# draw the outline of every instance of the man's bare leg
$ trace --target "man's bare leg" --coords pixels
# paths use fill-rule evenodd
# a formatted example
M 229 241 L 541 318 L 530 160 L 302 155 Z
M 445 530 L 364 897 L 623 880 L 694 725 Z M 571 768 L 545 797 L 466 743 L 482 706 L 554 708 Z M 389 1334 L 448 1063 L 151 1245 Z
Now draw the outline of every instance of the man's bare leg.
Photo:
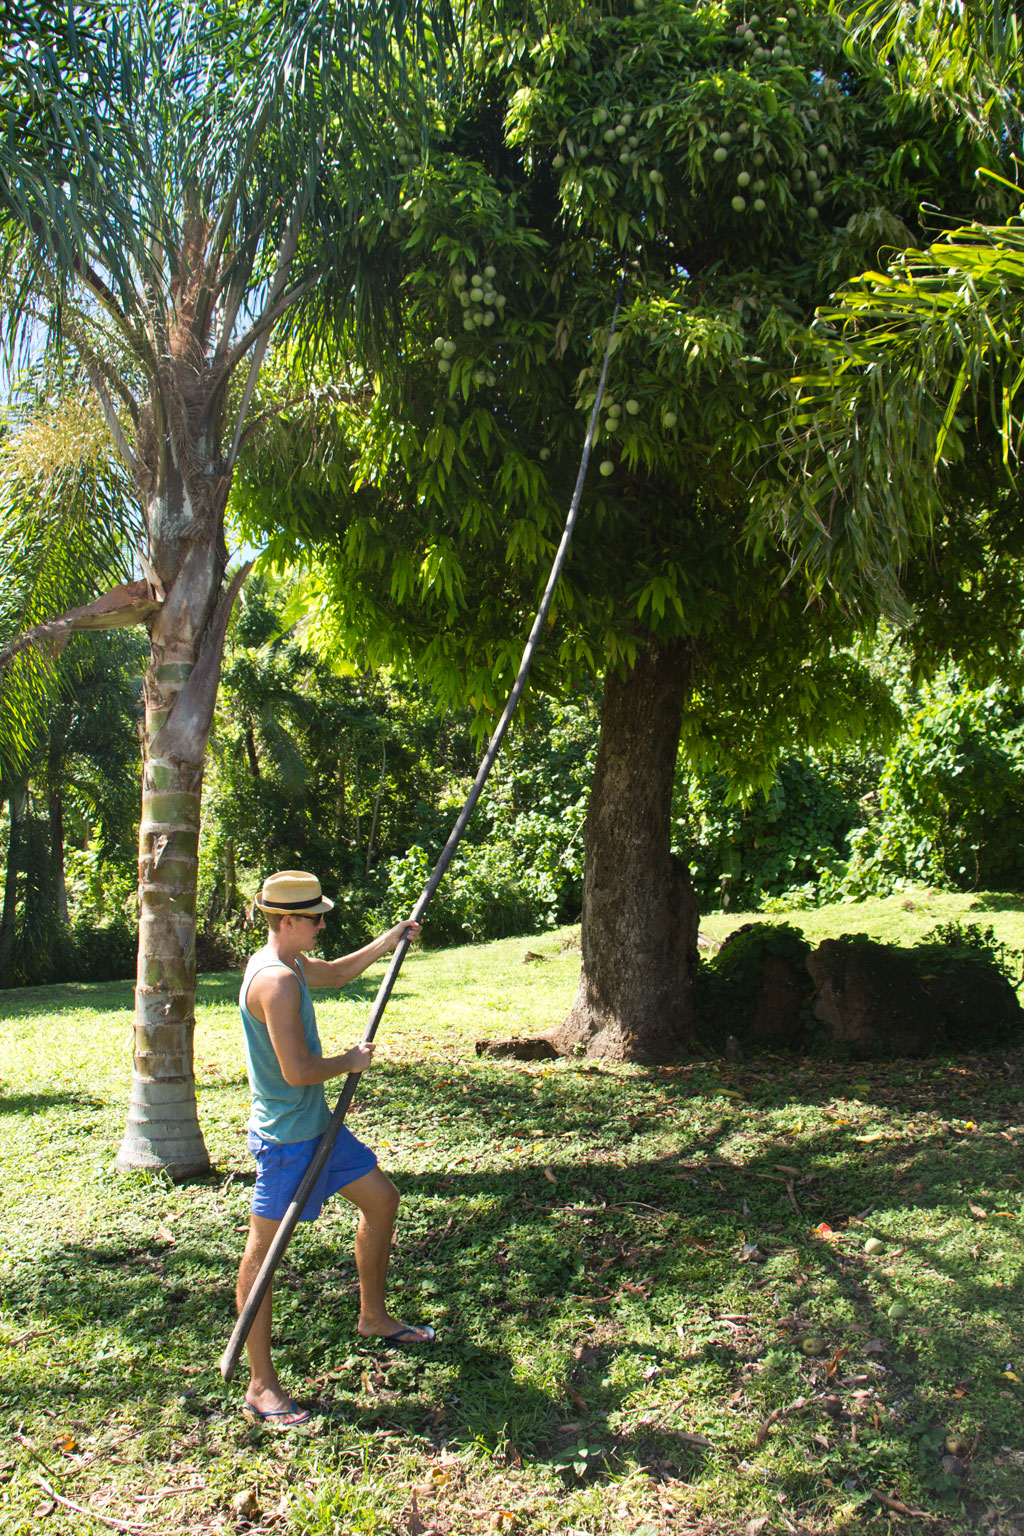
M 264 1413 L 273 1412 L 275 1424 L 283 1428 L 308 1416 L 301 1410 L 291 1412 L 292 1400 L 282 1387 L 273 1364 L 271 1355 L 272 1285 L 267 1291 L 250 1329 L 246 1342 L 250 1371 L 250 1383 L 245 1395 L 247 1405 Z M 249 1232 L 240 1266 L 236 1291 L 236 1303 L 240 1313 L 258 1274 L 281 1222 L 251 1214 Z
M 345 1187 L 340 1192 L 360 1211 L 355 1241 L 356 1261 L 360 1287 L 360 1315 L 357 1327 L 361 1337 L 387 1337 L 406 1328 L 404 1343 L 428 1342 L 433 1335 L 428 1329 L 408 1326 L 388 1312 L 385 1299 L 386 1282 L 395 1217 L 399 1202 L 399 1194 L 393 1183 L 378 1167 Z

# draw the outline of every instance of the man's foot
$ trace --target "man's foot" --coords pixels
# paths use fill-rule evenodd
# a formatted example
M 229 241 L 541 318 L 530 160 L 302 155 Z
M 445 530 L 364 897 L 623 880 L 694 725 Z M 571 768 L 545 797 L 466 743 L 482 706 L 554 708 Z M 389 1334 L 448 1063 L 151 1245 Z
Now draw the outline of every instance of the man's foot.
M 403 1349 L 428 1344 L 434 1341 L 435 1335 L 433 1328 L 428 1325 L 407 1325 L 388 1317 L 379 1328 L 365 1328 L 361 1322 L 358 1326 L 358 1334 L 368 1342 L 375 1343 L 388 1347 Z
M 301 1408 L 290 1398 L 285 1406 L 278 1408 L 260 1408 L 245 1398 L 243 1402 L 243 1413 L 250 1421 L 263 1423 L 269 1428 L 279 1431 L 293 1429 L 307 1424 L 312 1418 L 311 1410 Z

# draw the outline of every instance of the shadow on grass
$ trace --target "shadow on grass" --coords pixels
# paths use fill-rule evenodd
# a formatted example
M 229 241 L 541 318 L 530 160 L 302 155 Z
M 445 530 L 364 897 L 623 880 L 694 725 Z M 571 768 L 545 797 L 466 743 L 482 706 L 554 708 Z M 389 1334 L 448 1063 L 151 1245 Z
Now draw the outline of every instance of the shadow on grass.
M 12 1095 L 6 1094 L 0 1088 L 0 1114 L 31 1114 L 62 1107 L 91 1110 L 103 1110 L 106 1106 L 103 1100 L 72 1090 L 54 1090 Z
M 822 1483 L 916 1463 L 929 1409 L 914 1406 L 943 1382 L 951 1394 L 1002 1376 L 1021 1308 L 1020 1281 L 988 1266 L 981 1239 L 1004 1239 L 995 1214 L 978 1221 L 979 1253 L 902 1232 L 905 1213 L 964 1207 L 980 1183 L 1016 1177 L 1018 1152 L 997 1127 L 1019 1121 L 1019 1058 L 1002 1054 L 969 1062 L 842 1066 L 776 1061 L 726 1068 L 604 1070 L 588 1063 L 547 1071 L 474 1064 L 464 1069 L 388 1065 L 370 1074 L 359 1092 L 382 1140 L 390 1123 L 427 1137 L 416 1167 L 394 1170 L 404 1200 L 392 1270 L 394 1308 L 411 1321 L 435 1321 L 440 1343 L 412 1360 L 357 1348 L 351 1214 L 337 1201 L 322 1222 L 297 1234 L 276 1283 L 277 1358 L 297 1394 L 325 1396 L 347 1426 L 389 1426 L 414 1439 L 482 1447 L 497 1460 L 528 1456 L 559 1472 L 566 1485 L 613 1480 L 640 1463 L 657 1479 L 711 1481 L 716 1456 L 750 1456 L 757 1422 L 802 1396 L 809 1402 L 771 1434 L 799 1438 L 804 1461 L 771 1474 L 795 1501 L 820 1497 Z M 180 1388 L 176 1368 L 200 1369 L 190 1410 L 198 1422 L 238 1400 L 222 1388 L 215 1363 L 233 1324 L 232 1286 L 243 1237 L 236 1217 L 212 1214 L 202 1195 L 225 1184 L 199 1180 L 177 1243 L 130 1240 L 58 1244 L 5 1264 L 4 1301 L 10 1317 L 105 1341 L 74 1382 L 35 1372 L 30 1386 L 8 1381 L 2 1396 L 15 1417 L 39 1409 L 67 1413 L 71 1394 L 94 1403 L 168 1404 Z M 836 1120 L 791 1138 L 763 1117 L 748 1151 L 735 1150 L 759 1114 L 846 1099 L 892 1112 L 882 1140 L 857 1139 L 864 1120 Z M 834 1375 L 797 1347 L 823 1294 L 846 1324 L 826 1343 L 847 1353 Z M 693 1402 L 715 1417 L 714 1448 L 687 1443 Z M 900 1270 L 863 1252 L 867 1231 L 915 1262 Z M 927 1276 L 899 1319 L 888 1314 L 911 1272 Z M 665 1383 L 652 1419 L 634 1405 L 650 1383 Z M 949 1309 L 965 1336 L 944 1339 L 935 1319 Z M 997 1128 L 986 1134 L 953 1129 L 957 1117 L 983 1120 Z M 862 1400 L 870 1389 L 884 1409 L 880 1429 Z M 856 1221 L 874 1206 L 885 1212 L 868 1229 Z M 743 1261 L 754 1241 L 765 1262 Z M 826 1222 L 834 1239 L 814 1236 Z
M 1018 893 L 979 893 L 972 898 L 970 907 L 967 914 L 968 920 L 974 912 L 1024 912 L 1024 894 Z

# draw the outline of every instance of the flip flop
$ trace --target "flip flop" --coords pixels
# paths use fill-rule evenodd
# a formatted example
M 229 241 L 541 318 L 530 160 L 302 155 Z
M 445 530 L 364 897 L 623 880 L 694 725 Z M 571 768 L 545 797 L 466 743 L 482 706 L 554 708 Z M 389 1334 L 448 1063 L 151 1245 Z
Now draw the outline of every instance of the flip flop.
M 375 1345 L 384 1347 L 402 1349 L 415 1349 L 433 1342 L 435 1338 L 435 1331 L 428 1325 L 405 1325 L 387 1335 L 376 1335 L 364 1337 L 364 1343 L 371 1346 Z M 426 1334 L 424 1338 L 417 1337 L 416 1334 Z
M 243 1415 L 253 1423 L 265 1422 L 269 1428 L 282 1432 L 303 1426 L 309 1422 L 313 1416 L 311 1410 L 303 1410 L 291 1399 L 288 1407 L 278 1410 L 261 1410 L 245 1400 L 242 1409 Z M 296 1414 L 286 1423 L 272 1423 L 268 1421 Z

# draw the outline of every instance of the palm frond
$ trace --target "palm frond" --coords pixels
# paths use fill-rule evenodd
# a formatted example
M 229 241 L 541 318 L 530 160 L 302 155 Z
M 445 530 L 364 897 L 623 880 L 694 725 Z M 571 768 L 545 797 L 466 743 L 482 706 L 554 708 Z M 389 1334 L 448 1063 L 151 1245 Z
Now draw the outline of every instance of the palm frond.
M 106 426 L 89 396 L 65 396 L 54 404 L 14 413 L 0 442 L 0 645 L 46 618 L 88 601 L 101 586 L 131 578 L 132 553 L 139 539 L 136 503 L 128 476 L 116 457 Z M 54 678 L 54 654 L 34 649 L 20 653 L 0 674 L 0 760 L 19 759 L 28 752 L 47 707 L 48 689 Z
M 842 291 L 836 304 L 820 312 L 816 328 L 821 343 L 820 364 L 797 377 L 790 433 L 783 445 L 782 486 L 765 493 L 774 523 L 818 586 L 837 585 L 853 601 L 871 605 L 880 593 L 898 607 L 901 570 L 915 545 L 930 536 L 941 509 L 946 476 L 976 438 L 991 443 L 1007 477 L 1013 479 L 1024 445 L 1024 222 L 1018 218 L 1003 226 L 974 225 L 954 231 L 923 251 L 903 251 L 884 273 L 867 273 Z
M 947 110 L 953 102 L 967 130 L 979 132 L 997 127 L 1019 140 L 1023 120 L 1021 89 L 1024 84 L 1024 53 L 1020 19 L 1008 0 L 863 0 L 851 6 L 838 0 L 835 7 L 849 28 L 847 50 L 856 57 L 868 56 L 897 77 L 905 103 L 923 102 Z

